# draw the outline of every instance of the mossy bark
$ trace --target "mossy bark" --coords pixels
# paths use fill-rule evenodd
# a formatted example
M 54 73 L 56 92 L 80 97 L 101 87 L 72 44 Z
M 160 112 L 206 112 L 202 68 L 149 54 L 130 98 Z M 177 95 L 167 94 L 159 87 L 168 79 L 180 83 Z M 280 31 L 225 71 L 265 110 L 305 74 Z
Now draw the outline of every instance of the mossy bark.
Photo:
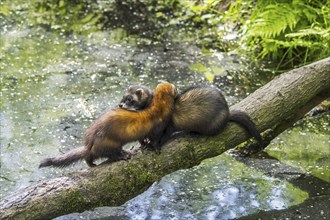
M 246 132 L 237 125 L 229 124 L 222 133 L 214 137 L 192 136 L 179 137 L 164 146 L 160 155 L 150 152 L 143 154 L 139 153 L 128 161 L 122 161 L 112 164 L 105 164 L 79 172 L 72 173 L 64 177 L 39 182 L 15 194 L 3 199 L 0 203 L 0 219 L 49 219 L 72 212 L 79 212 L 99 206 L 118 206 L 143 192 L 153 183 L 160 180 L 163 176 L 180 169 L 185 169 L 197 165 L 204 159 L 216 156 L 248 139 Z M 236 105 L 231 108 L 246 111 L 256 123 L 260 131 L 272 128 L 275 135 L 283 131 L 329 95 L 330 87 L 330 58 L 287 72 L 279 76 Z

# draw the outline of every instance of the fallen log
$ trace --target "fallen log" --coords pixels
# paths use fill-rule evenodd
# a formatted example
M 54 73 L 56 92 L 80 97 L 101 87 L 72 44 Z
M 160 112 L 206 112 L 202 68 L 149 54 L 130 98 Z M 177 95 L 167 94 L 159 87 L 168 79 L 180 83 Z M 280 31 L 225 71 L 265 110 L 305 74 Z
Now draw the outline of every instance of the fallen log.
M 205 159 L 216 156 L 236 146 L 249 138 L 248 134 L 241 128 L 234 124 L 229 124 L 222 133 L 214 137 L 192 136 L 179 137 L 164 146 L 160 155 L 150 152 L 143 154 L 138 154 L 128 161 L 122 161 L 111 164 L 105 164 L 79 172 L 71 173 L 66 176 L 39 182 L 28 187 L 23 190 L 5 198 L 0 203 L 0 219 L 49 219 L 72 212 L 79 212 L 96 207 L 105 206 L 118 206 L 143 192 L 153 183 L 159 180 L 165 175 L 180 169 L 185 169 L 197 165 Z M 272 134 L 268 141 L 291 125 L 324 99 L 329 97 L 330 85 L 330 57 L 303 67 L 295 69 L 279 76 L 259 89 L 242 101 L 230 108 L 246 111 L 256 123 L 260 132 L 272 128 Z

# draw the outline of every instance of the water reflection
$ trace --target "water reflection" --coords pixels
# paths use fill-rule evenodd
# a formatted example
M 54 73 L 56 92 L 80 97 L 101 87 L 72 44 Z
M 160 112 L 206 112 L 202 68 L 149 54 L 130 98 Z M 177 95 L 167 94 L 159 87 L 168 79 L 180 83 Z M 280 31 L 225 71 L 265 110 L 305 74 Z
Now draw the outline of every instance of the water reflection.
M 124 90 L 131 84 L 143 84 L 154 88 L 160 79 L 170 81 L 179 86 L 185 86 L 204 81 L 202 74 L 191 70 L 189 66 L 194 63 L 202 52 L 195 46 L 183 43 L 160 45 L 133 46 L 124 43 L 120 45 L 111 43 L 109 33 L 103 32 L 92 33 L 88 36 L 64 35 L 48 32 L 40 28 L 17 31 L 12 27 L 1 33 L 0 39 L 3 43 L 1 49 L 2 54 L 0 63 L 1 75 L 1 155 L 1 197 L 26 186 L 33 182 L 41 179 L 54 177 L 73 170 L 85 168 L 84 162 L 64 170 L 56 169 L 38 170 L 38 164 L 41 158 L 55 155 L 81 145 L 83 133 L 89 124 L 103 112 L 115 107 L 121 98 Z
M 232 78 L 240 80 L 238 75 L 231 76 L 230 72 L 241 72 L 247 69 L 234 57 L 214 51 L 202 52 L 200 48 L 189 42 L 167 42 L 163 44 L 149 42 L 142 46 L 133 38 L 122 40 L 125 35 L 120 28 L 106 32 L 99 31 L 85 35 L 67 35 L 50 32 L 38 27 L 33 29 L 5 27 L 0 35 L 1 45 L 0 69 L 1 73 L 1 109 L 0 113 L 1 125 L 1 161 L 0 196 L 2 197 L 41 179 L 51 178 L 71 171 L 87 168 L 83 162 L 63 170 L 50 168 L 39 170 L 38 165 L 41 158 L 59 154 L 80 145 L 83 133 L 92 120 L 105 111 L 116 106 L 124 90 L 131 84 L 143 84 L 153 87 L 161 80 L 168 80 L 179 86 L 185 86 L 197 83 L 204 83 L 207 79 L 211 80 L 224 90 L 230 104 L 237 101 L 237 94 L 245 95 L 256 88 L 256 82 L 250 89 L 238 85 L 232 86 Z M 301 202 L 307 197 L 306 193 L 277 178 L 267 177 L 253 169 L 249 169 L 226 154 L 188 170 L 182 170 L 165 177 L 159 184 L 155 184 L 148 190 L 128 203 L 126 211 L 129 218 L 134 219 L 150 218 L 155 219 L 223 219 L 234 218 L 262 210 L 281 209 Z M 312 133 L 304 128 L 300 130 L 293 130 L 283 135 L 279 141 L 275 141 L 269 150 L 273 155 L 297 166 L 308 167 L 306 170 L 327 180 L 328 160 L 329 154 L 328 150 L 329 134 Z M 304 145 L 304 148 L 294 147 Z M 260 82 L 254 75 L 255 81 Z M 312 152 L 307 155 L 303 152 Z M 305 164 L 304 160 L 311 162 Z
M 329 120 L 330 122 L 330 113 L 328 112 L 314 118 L 307 118 L 297 123 L 297 126 L 284 133 L 271 144 L 266 150 L 268 154 L 292 166 L 301 168 L 306 172 L 311 174 L 325 181 L 330 182 L 330 131 Z
M 127 218 L 132 219 L 230 219 L 235 218 L 263 210 L 284 209 L 291 205 L 298 204 L 308 197 L 307 193 L 296 188 L 284 181 L 273 177 L 265 177 L 263 173 L 258 172 L 254 169 L 248 168 L 227 154 L 204 161 L 201 165 L 188 170 L 181 170 L 164 177 L 159 183 L 155 184 L 145 192 L 127 203 Z

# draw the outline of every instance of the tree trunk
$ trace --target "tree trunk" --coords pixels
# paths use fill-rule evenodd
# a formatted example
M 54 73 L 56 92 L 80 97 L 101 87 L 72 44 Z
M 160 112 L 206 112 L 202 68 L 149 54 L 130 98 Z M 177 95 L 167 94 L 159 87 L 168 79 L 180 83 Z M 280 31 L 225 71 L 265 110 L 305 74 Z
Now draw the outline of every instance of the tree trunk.
M 142 193 L 153 183 L 160 180 L 163 176 L 180 169 L 185 169 L 197 165 L 204 159 L 216 156 L 248 139 L 248 134 L 240 127 L 230 123 L 222 133 L 214 137 L 196 136 L 188 136 L 176 138 L 164 146 L 160 155 L 150 152 L 143 154 L 139 153 L 128 161 L 122 161 L 111 164 L 105 164 L 79 172 L 71 173 L 66 176 L 39 182 L 15 194 L 3 199 L 0 203 L 0 219 L 48 219 L 69 213 L 82 211 L 101 206 L 117 206 Z M 329 95 L 330 87 L 330 57 L 318 62 L 293 70 L 279 76 L 231 108 L 246 111 L 256 123 L 260 132 L 270 128 L 273 129 L 273 137 L 283 131 Z

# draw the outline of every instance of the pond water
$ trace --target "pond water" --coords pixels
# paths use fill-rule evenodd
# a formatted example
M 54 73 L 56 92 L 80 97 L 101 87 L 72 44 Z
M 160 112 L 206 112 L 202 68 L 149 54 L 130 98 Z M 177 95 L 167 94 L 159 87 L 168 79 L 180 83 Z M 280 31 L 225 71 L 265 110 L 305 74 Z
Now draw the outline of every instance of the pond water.
M 104 32 L 99 31 L 83 35 L 74 34 L 66 35 L 56 32 L 49 32 L 42 28 L 35 28 L 12 26 L 4 28 L 3 24 L 0 38 L 1 44 L 0 64 L 1 78 L 1 132 L 0 136 L 1 160 L 0 194 L 2 198 L 37 181 L 64 175 L 69 172 L 87 168 L 84 162 L 62 169 L 47 168 L 38 170 L 39 161 L 43 158 L 60 154 L 81 145 L 84 132 L 91 122 L 103 112 L 116 107 L 125 89 L 131 84 L 142 84 L 154 88 L 160 80 L 169 81 L 182 88 L 192 84 L 212 82 L 222 90 L 230 105 L 235 103 L 267 81 L 251 71 L 240 58 L 216 51 L 206 51 L 189 42 L 150 43 L 142 46 L 128 41 L 124 37 L 120 44 L 112 38 L 120 29 Z M 201 165 L 188 170 L 181 170 L 165 177 L 144 193 L 128 202 L 124 207 L 125 219 L 230 219 L 264 210 L 285 209 L 292 205 L 299 204 L 308 198 L 308 192 L 301 190 L 284 179 L 266 175 L 262 172 L 247 166 L 227 154 L 204 161 Z M 309 174 L 314 175 L 324 181 L 329 182 L 330 157 L 329 112 L 317 117 L 299 123 L 273 141 L 266 151 L 270 155 Z M 246 77 L 243 81 L 238 75 L 244 72 Z
M 131 219 L 205 219 L 232 219 L 250 214 L 261 210 L 284 209 L 292 205 L 299 204 L 308 197 L 308 193 L 296 188 L 289 183 L 273 177 L 267 177 L 263 173 L 247 167 L 226 153 L 222 155 L 205 161 L 200 165 L 188 170 L 181 170 L 174 173 L 163 178 L 161 182 L 154 185 L 144 193 L 128 202 L 126 210 L 126 215 Z

